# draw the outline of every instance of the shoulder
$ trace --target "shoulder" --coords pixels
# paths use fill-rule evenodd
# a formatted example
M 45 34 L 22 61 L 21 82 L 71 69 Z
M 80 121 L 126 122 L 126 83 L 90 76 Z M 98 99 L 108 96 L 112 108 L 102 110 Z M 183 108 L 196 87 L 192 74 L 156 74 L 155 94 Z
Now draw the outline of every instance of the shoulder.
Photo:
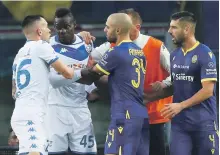
M 147 46 L 148 44 L 148 48 L 150 45 L 151 48 L 155 48 L 160 49 L 163 44 L 164 43 L 160 40 L 151 36 L 144 35 L 148 38 L 148 39 L 146 43 Z
M 199 58 L 203 59 L 204 58 L 210 57 L 211 59 L 215 58 L 215 56 L 211 50 L 207 45 L 200 43 L 200 44 L 197 50 L 199 50 L 197 52 L 199 56 Z
M 207 45 L 200 43 L 198 47 L 198 49 L 199 53 L 204 54 L 208 54 L 206 53 L 211 52 L 211 50 Z
M 51 44 L 46 41 L 41 40 L 39 41 L 38 42 L 37 47 L 45 49 L 47 49 L 50 48 L 48 49 L 52 48 Z
M 160 46 L 164 43 L 162 41 L 158 39 L 151 36 L 149 36 L 149 41 L 151 41 L 151 43 L 155 46 Z
M 56 39 L 57 41 L 57 38 L 58 40 L 57 35 L 51 37 L 49 42 L 50 42 L 51 45 L 53 45 L 57 43 Z

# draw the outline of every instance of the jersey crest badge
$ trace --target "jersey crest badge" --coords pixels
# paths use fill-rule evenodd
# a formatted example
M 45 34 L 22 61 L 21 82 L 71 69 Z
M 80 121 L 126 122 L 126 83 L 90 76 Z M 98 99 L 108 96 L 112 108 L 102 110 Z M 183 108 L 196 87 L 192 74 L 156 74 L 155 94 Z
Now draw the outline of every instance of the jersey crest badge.
M 198 58 L 197 59 L 197 55 L 194 55 L 192 58 L 192 63 L 196 63 Z

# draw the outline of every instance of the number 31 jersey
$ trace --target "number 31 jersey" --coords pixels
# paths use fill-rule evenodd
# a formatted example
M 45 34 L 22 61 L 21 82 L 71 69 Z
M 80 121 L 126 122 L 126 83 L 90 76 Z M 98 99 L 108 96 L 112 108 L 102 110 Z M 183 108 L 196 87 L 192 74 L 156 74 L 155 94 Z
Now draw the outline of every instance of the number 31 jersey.
M 110 48 L 108 52 L 104 55 L 102 59 L 96 66 L 98 69 L 107 75 L 109 75 L 108 82 L 110 91 L 111 99 L 111 114 L 112 118 L 122 118 L 125 116 L 129 118 L 138 117 L 147 118 L 147 111 L 143 103 L 143 96 L 144 82 L 145 74 L 146 60 L 143 52 L 138 46 L 131 42 L 125 41 L 113 48 Z
M 16 100 L 23 99 L 34 99 L 38 98 L 41 99 L 46 102 L 48 97 L 49 81 L 48 77 L 49 73 L 49 66 L 58 59 L 58 58 L 51 45 L 44 41 L 40 40 L 38 41 L 29 41 L 20 49 L 15 58 L 13 65 L 13 80 L 15 81 L 16 85 Z

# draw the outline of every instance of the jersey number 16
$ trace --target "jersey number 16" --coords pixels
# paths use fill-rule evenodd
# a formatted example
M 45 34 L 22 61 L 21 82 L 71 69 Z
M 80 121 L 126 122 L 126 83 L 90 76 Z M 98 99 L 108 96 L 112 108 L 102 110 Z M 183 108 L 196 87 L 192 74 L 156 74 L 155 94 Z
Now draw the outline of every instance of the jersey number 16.
M 32 64 L 31 63 L 31 59 L 26 59 L 22 61 L 21 62 L 18 67 L 17 70 L 17 75 L 16 82 L 17 86 L 20 90 L 26 87 L 26 85 L 27 87 L 30 81 L 30 73 L 28 70 L 24 69 L 21 69 L 26 65 Z M 25 76 L 25 82 L 21 83 L 21 76 Z

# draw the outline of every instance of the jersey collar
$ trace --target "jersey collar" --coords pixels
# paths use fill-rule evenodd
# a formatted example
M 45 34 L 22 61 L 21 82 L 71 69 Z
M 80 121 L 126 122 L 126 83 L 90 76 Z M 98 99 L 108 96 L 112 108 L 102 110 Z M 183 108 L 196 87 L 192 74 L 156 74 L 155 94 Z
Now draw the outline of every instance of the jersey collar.
M 118 46 L 125 42 L 133 42 L 130 40 L 124 40 L 120 42 L 117 46 Z
M 201 42 L 197 41 L 194 46 L 189 49 L 185 51 L 183 50 L 185 49 L 181 48 L 184 55 L 184 56 L 189 52 L 195 49 L 200 43 Z

